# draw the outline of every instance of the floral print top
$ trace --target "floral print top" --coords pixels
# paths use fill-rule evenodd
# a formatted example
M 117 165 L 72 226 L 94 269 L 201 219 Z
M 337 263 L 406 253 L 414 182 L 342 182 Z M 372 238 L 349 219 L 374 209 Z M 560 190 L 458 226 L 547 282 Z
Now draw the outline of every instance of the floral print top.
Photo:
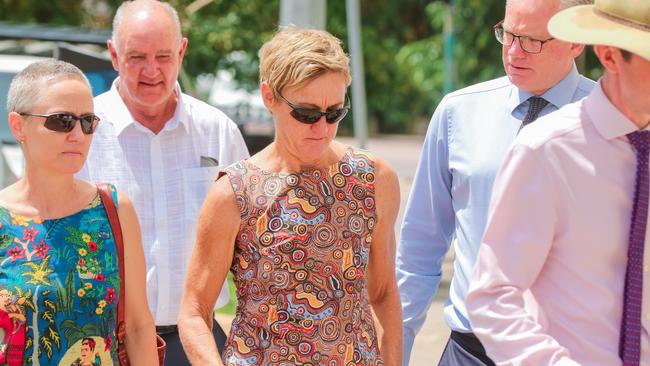
M 4 207 L 0 207 L 0 365 L 117 365 L 117 345 L 115 337 L 116 315 L 120 281 L 118 266 L 118 258 L 110 225 L 100 198 L 99 193 L 88 206 L 78 212 L 63 218 L 48 220 L 32 219 L 17 215 Z M 115 190 L 111 185 L 115 202 L 117 202 Z

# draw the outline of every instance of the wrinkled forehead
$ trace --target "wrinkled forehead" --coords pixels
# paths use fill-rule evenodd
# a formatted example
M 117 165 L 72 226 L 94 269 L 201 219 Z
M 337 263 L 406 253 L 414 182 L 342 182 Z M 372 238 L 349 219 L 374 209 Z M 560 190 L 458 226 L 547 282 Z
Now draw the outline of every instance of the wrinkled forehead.
M 150 11 L 140 10 L 125 17 L 122 21 L 118 35 L 119 48 L 123 51 L 127 52 L 136 50 L 159 51 L 175 51 L 179 49 L 181 45 L 181 36 L 173 19 L 167 14 L 163 12 L 157 14 Z
M 135 33 L 125 37 L 119 45 L 120 51 L 121 54 L 126 55 L 133 53 L 142 54 L 164 54 L 175 53 L 180 49 L 181 45 L 180 41 L 176 38 L 172 36 L 167 37 L 161 33 L 156 37 L 154 34 L 143 32 L 137 34 Z

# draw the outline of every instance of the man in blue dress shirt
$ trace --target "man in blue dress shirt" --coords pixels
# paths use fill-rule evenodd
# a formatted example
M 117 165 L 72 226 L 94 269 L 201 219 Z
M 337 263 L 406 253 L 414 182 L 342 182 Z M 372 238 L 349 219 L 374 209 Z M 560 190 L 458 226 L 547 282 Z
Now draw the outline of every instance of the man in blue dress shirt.
M 404 366 L 408 364 L 415 336 L 424 323 L 427 311 L 438 289 L 441 277 L 441 266 L 452 241 L 455 237 L 454 274 L 444 312 L 445 319 L 452 331 L 439 365 L 494 365 L 473 333 L 468 318 L 465 301 L 480 241 L 485 228 L 493 181 L 508 148 L 521 128 L 541 116 L 586 96 L 594 86 L 594 82 L 580 75 L 573 60 L 583 51 L 584 46 L 563 42 L 551 37 L 547 29 L 548 19 L 565 7 L 592 2 L 583 0 L 507 0 L 505 19 L 494 27 L 495 37 L 503 45 L 502 58 L 507 76 L 470 86 L 445 96 L 437 108 L 430 122 L 404 219 L 397 259 L 397 275 L 404 316 Z

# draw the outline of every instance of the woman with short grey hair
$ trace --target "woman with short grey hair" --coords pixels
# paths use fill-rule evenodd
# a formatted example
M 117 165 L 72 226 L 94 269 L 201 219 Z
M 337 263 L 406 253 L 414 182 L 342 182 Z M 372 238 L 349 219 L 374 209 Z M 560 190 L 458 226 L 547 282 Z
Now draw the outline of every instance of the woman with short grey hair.
M 133 365 L 157 365 L 156 339 L 153 321 L 147 305 L 145 283 L 145 266 L 138 223 L 131 201 L 109 184 L 104 190 L 117 206 L 120 228 L 111 227 L 98 186 L 74 177 L 83 166 L 99 119 L 93 112 L 93 98 L 88 80 L 78 68 L 66 62 L 50 59 L 34 63 L 15 76 L 10 86 L 7 105 L 10 131 L 21 145 L 25 160 L 24 176 L 0 192 L 0 279 L 1 297 L 0 326 L 5 334 L 0 351 L 0 364 L 17 365 L 29 364 L 92 365 L 118 364 L 116 330 L 121 281 L 128 279 L 128 291 L 125 295 L 126 348 Z M 114 230 L 120 229 L 124 243 L 125 279 L 120 276 Z

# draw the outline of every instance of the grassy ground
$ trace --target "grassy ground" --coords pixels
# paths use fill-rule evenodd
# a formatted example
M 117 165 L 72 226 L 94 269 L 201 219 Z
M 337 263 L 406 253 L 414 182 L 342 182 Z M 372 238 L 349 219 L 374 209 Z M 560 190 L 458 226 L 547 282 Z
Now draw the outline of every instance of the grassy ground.
M 223 307 L 217 309 L 216 312 L 218 314 L 234 316 L 236 311 L 237 301 L 235 286 L 233 280 L 232 273 L 229 272 L 227 278 L 227 283 L 228 285 L 230 298 L 228 303 Z

